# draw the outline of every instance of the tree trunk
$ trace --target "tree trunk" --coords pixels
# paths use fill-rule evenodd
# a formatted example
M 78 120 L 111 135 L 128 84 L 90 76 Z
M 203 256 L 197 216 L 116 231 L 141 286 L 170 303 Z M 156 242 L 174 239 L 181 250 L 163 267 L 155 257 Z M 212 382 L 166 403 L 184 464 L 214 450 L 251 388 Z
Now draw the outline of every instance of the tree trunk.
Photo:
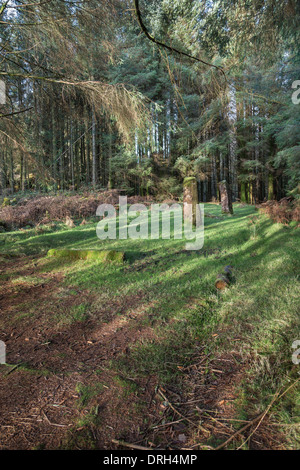
M 74 167 L 74 153 L 73 144 L 74 140 L 73 135 L 73 121 L 71 117 L 70 122 L 70 156 L 71 172 L 72 190 L 76 189 L 75 188 L 75 184 Z
M 14 165 L 13 152 L 11 149 L 10 154 L 10 178 L 11 194 L 14 194 Z
M 92 182 L 94 189 L 96 185 L 97 171 L 96 152 L 96 118 L 94 109 L 93 108 L 92 115 Z
M 219 188 L 221 199 L 222 213 L 233 214 L 231 190 L 227 182 L 223 181 L 219 183 Z
M 184 186 L 183 191 L 184 216 L 184 219 L 189 221 L 195 226 L 199 226 L 201 222 L 201 216 L 199 207 L 198 202 L 198 198 L 197 181 L 195 177 L 190 177 L 184 179 L 183 186 Z

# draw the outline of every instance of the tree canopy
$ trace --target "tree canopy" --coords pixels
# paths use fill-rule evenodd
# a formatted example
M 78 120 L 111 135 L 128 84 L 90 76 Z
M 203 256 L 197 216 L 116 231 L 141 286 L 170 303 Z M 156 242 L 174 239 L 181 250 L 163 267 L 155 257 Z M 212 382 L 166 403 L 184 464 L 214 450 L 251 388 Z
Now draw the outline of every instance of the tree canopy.
M 43 190 L 73 188 L 91 184 L 96 188 L 115 187 L 134 193 L 179 197 L 182 178 L 192 175 L 197 178 L 200 197 L 204 202 L 218 197 L 218 182 L 226 179 L 232 187 L 234 198 L 251 203 L 284 196 L 298 185 L 300 180 L 299 105 L 292 100 L 293 84 L 299 77 L 300 64 L 299 41 L 300 4 L 295 0 L 266 1 L 254 0 L 211 0 L 83 1 L 48 0 L 37 2 L 13 0 L 0 6 L 0 77 L 6 84 L 6 105 L 0 105 L 0 182 L 2 192 L 32 189 Z

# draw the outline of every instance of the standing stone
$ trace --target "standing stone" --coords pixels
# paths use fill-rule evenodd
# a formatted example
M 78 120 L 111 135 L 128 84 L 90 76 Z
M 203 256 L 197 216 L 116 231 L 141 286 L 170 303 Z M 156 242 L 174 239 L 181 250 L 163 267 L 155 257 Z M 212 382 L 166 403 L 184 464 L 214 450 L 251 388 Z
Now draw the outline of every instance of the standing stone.
M 201 222 L 201 217 L 199 205 L 197 185 L 197 181 L 195 177 L 188 177 L 184 179 L 183 186 L 183 195 L 184 215 L 184 219 L 189 221 L 195 226 L 200 226 Z M 198 212 L 198 217 L 196 216 Z
M 219 183 L 219 188 L 221 199 L 221 201 L 222 213 L 233 214 L 232 199 L 231 190 L 227 182 L 223 181 Z

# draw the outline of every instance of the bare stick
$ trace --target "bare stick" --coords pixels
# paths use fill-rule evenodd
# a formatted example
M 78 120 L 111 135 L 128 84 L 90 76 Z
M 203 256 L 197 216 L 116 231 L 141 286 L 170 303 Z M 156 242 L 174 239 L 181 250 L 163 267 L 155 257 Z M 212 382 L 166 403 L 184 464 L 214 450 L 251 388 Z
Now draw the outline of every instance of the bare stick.
M 222 444 L 215 448 L 215 450 L 220 450 L 226 446 L 228 444 L 237 436 L 246 430 L 252 425 L 256 423 L 258 421 L 263 417 L 264 413 L 261 413 L 261 414 L 252 420 L 242 428 L 234 433 L 233 435 Z
M 133 444 L 128 443 L 126 442 L 113 439 L 112 440 L 111 442 L 119 446 L 127 447 L 132 449 L 139 450 L 151 450 L 151 448 L 149 448 Z

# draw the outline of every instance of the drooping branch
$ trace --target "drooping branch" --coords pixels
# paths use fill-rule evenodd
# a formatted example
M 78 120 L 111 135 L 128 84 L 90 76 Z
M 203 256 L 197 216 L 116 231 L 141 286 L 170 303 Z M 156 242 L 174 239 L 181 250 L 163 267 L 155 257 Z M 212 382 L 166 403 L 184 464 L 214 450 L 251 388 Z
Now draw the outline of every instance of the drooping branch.
M 13 112 L 6 114 L 0 114 L 0 118 L 6 117 L 10 117 L 16 115 L 26 112 L 27 112 L 34 108 L 32 107 L 31 107 L 18 111 Z
M 168 50 L 173 53 L 175 53 L 188 58 L 192 60 L 214 68 L 220 71 L 223 75 L 226 81 L 227 81 L 226 75 L 222 67 L 220 67 L 205 61 L 204 60 L 179 50 L 173 47 L 163 43 L 151 35 L 147 29 L 143 21 L 141 13 L 139 6 L 139 0 L 134 0 L 135 8 L 137 19 L 141 28 L 143 32 L 149 40 L 158 45 Z
M 81 91 L 90 106 L 94 106 L 99 113 L 104 109 L 112 116 L 116 119 L 116 124 L 120 133 L 122 134 L 125 140 L 129 140 L 134 129 L 138 127 L 142 129 L 150 119 L 149 112 L 145 104 L 146 98 L 136 91 L 127 89 L 124 84 L 113 84 L 90 80 L 86 81 L 64 79 L 60 79 L 32 74 L 28 73 L 4 71 L 0 70 L 0 76 L 40 81 L 52 84 L 57 84 Z

